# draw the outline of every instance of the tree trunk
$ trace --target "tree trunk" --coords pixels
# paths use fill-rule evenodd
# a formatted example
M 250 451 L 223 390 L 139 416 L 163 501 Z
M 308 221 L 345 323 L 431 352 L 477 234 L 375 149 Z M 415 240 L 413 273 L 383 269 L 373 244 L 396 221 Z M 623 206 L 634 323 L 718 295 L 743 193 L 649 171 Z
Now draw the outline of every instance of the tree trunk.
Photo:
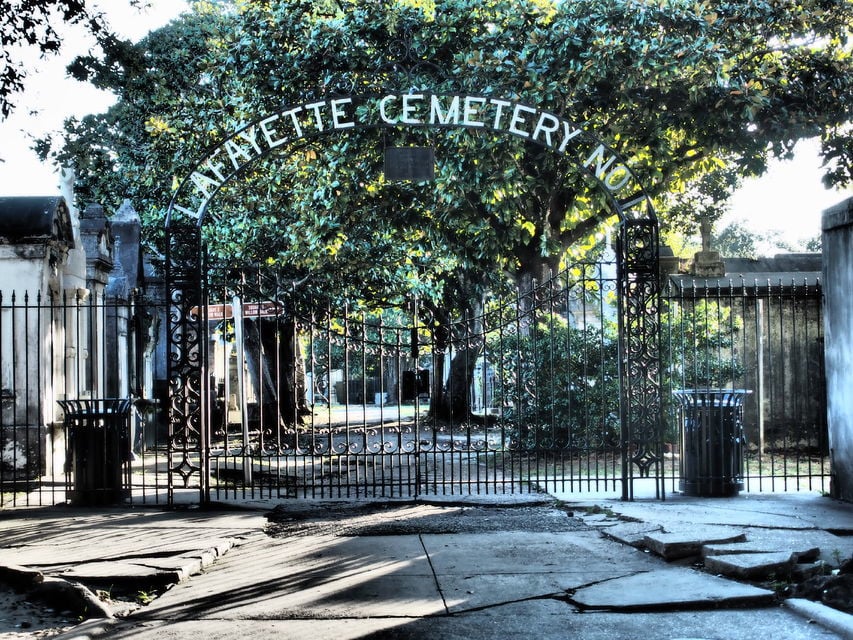
M 302 416 L 310 414 L 306 399 L 306 383 L 304 358 L 295 323 L 292 319 L 283 321 L 272 318 L 244 318 L 245 351 L 250 378 L 258 397 L 261 430 L 267 434 L 274 434 L 281 425 L 295 425 L 301 422 Z
M 466 421 L 470 419 L 472 406 L 471 391 L 477 361 L 482 351 L 482 305 L 476 303 L 474 311 L 466 322 L 455 324 L 460 335 L 455 341 L 450 335 L 451 329 L 437 330 L 436 335 L 442 339 L 436 339 L 436 368 L 433 385 L 433 401 L 431 407 L 432 416 L 442 420 L 457 421 Z M 448 352 L 452 353 L 448 375 L 444 378 L 444 370 Z M 459 342 L 461 346 L 450 349 L 453 342 Z
M 441 417 L 448 420 L 459 421 L 465 421 L 470 418 L 472 406 L 471 401 L 471 390 L 476 363 L 481 351 L 479 347 L 460 349 L 455 352 L 451 361 L 448 378 L 445 382 L 445 387 L 441 409 Z
M 446 352 L 449 345 L 449 330 L 444 322 L 440 322 L 433 332 L 433 336 L 434 342 L 433 347 L 434 351 L 433 364 L 434 368 L 431 385 L 431 394 L 430 415 L 435 418 L 442 419 L 449 410 L 449 403 L 445 401 L 444 384 L 444 371 L 446 359 Z

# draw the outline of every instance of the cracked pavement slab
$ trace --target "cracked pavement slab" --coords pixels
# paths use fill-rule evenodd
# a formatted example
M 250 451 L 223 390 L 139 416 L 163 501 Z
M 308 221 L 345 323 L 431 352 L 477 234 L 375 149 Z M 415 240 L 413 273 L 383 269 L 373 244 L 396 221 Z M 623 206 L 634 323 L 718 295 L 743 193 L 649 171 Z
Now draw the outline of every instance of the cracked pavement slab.
M 596 609 L 625 612 L 698 609 L 723 607 L 768 606 L 774 602 L 775 592 L 705 574 L 688 568 L 672 567 L 645 572 L 602 582 L 579 589 L 571 595 L 570 601 L 585 610 Z
M 608 583 L 611 594 L 621 581 L 637 581 L 661 568 L 661 561 L 632 547 L 604 538 L 599 530 L 553 506 L 475 507 L 460 505 L 371 505 L 305 509 L 287 504 L 270 515 L 270 540 L 245 545 L 187 584 L 176 586 L 139 614 L 140 619 L 163 616 L 181 620 L 224 613 L 242 619 L 286 618 L 345 619 L 379 616 L 423 617 L 459 614 L 540 599 L 553 599 L 572 609 L 567 594 L 600 594 Z M 708 596 L 702 602 L 727 603 L 748 597 L 764 605 L 770 592 L 747 590 L 734 584 L 727 594 L 724 580 L 680 577 L 678 590 L 638 585 L 642 597 L 656 593 L 646 606 L 652 611 L 670 599 L 684 607 L 684 595 L 708 588 Z M 222 599 L 189 597 L 199 592 L 224 594 Z
M 733 583 L 683 567 L 670 567 L 662 559 L 604 536 L 606 530 L 585 524 L 581 512 L 540 499 L 536 504 L 495 505 L 402 503 L 367 506 L 363 503 L 308 505 L 295 501 L 274 510 L 265 535 L 248 532 L 236 547 L 191 578 L 175 586 L 125 619 L 87 622 L 71 631 L 65 638 L 101 637 L 164 640 L 202 635 L 219 638 L 274 637 L 320 640 L 350 638 L 431 638 L 435 640 L 535 636 L 541 640 L 571 637 L 589 640 L 652 636 L 660 639 L 737 637 L 747 627 L 752 640 L 808 640 L 838 637 L 763 599 L 764 594 L 743 591 Z M 218 538 L 230 516 L 213 514 L 184 523 L 181 514 L 170 513 L 151 529 L 150 540 L 168 539 L 169 545 L 198 538 L 199 530 Z M 126 527 L 116 531 L 113 517 L 107 517 L 101 535 L 113 537 L 117 549 L 127 549 L 144 528 Z M 630 615 L 603 608 L 606 583 L 625 604 L 631 590 L 635 599 Z M 94 519 L 79 530 L 75 540 L 100 529 Z M 128 562 L 141 563 L 139 547 Z M 168 529 L 166 519 L 174 518 L 176 527 Z M 76 537 L 62 534 L 66 546 Z M 692 593 L 695 601 L 685 605 L 685 596 Z M 678 569 L 681 583 L 668 571 Z

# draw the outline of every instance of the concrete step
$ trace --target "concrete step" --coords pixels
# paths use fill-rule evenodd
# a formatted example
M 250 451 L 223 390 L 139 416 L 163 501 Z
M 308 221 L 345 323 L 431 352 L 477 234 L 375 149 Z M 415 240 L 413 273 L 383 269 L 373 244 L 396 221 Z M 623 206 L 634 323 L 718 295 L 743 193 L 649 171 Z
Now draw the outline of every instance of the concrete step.
M 642 545 L 650 551 L 669 561 L 693 557 L 700 557 L 702 553 L 702 548 L 707 545 L 733 543 L 746 541 L 746 537 L 743 531 L 734 527 L 712 526 L 686 526 L 681 528 L 667 532 L 654 532 L 646 534 L 643 539 Z

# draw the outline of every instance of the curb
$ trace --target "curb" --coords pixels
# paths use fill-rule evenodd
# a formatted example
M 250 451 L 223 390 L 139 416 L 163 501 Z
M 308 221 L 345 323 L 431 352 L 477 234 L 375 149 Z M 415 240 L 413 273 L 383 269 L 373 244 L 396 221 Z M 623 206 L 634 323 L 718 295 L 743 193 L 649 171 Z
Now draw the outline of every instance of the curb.
M 795 613 L 826 628 L 848 639 L 853 639 L 853 615 L 832 608 L 814 601 L 798 598 L 792 598 L 784 601 L 782 605 Z
M 54 640 L 94 640 L 98 638 L 108 637 L 111 633 L 121 622 L 117 619 L 92 619 L 84 622 L 67 631 L 55 636 L 53 636 Z
M 104 637 L 119 622 L 110 606 L 103 601 L 80 578 L 46 575 L 40 570 L 20 565 L 6 564 L 0 566 L 0 581 L 14 588 L 25 591 L 48 602 L 60 602 L 72 609 L 75 614 L 87 619 L 56 638 L 87 640 L 98 637 Z M 184 582 L 208 568 L 229 551 L 243 543 L 239 538 L 221 538 L 211 546 L 188 552 L 175 558 L 177 562 L 171 567 L 146 576 L 124 575 L 119 574 L 100 577 L 101 581 L 106 580 L 124 585 L 127 589 L 141 580 L 146 586 L 154 582 L 163 586 Z
M 0 568 L 0 580 L 16 588 L 30 589 L 35 587 L 44 582 L 44 576 L 41 571 L 18 565 L 2 565 Z
M 96 619 L 106 619 L 113 618 L 113 614 L 110 608 L 105 604 L 87 587 L 79 582 L 51 576 L 44 576 L 42 572 L 31 568 L 14 565 L 0 566 L 0 579 L 16 588 L 21 588 L 48 602 L 61 602 L 68 606 L 78 615 Z

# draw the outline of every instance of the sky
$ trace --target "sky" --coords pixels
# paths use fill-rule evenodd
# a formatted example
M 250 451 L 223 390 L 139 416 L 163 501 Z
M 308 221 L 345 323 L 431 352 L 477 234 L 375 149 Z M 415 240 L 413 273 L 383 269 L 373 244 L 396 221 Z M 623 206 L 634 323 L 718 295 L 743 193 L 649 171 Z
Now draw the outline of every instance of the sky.
M 34 138 L 61 129 L 66 118 L 104 112 L 115 100 L 111 94 L 68 78 L 65 69 L 68 63 L 77 55 L 86 54 L 94 42 L 82 27 L 66 26 L 62 32 L 65 37 L 60 55 L 41 58 L 35 51 L 27 58 L 28 74 L 24 92 L 12 96 L 16 106 L 10 117 L 0 123 L 0 196 L 21 195 L 54 195 L 59 193 L 59 177 L 52 166 L 41 163 L 30 147 Z M 121 36 L 137 41 L 150 31 L 166 24 L 188 7 L 184 0 L 149 0 L 150 7 L 142 11 L 132 8 L 127 0 L 96 0 L 88 3 L 105 14 L 110 25 Z
M 15 97 L 17 106 L 12 115 L 0 124 L 0 196 L 21 195 L 54 195 L 59 193 L 59 178 L 52 166 L 41 163 L 30 147 L 33 138 L 60 129 L 65 119 L 104 111 L 113 103 L 112 95 L 66 77 L 65 67 L 73 56 L 86 52 L 91 43 L 81 28 L 68 33 L 62 55 L 43 59 L 33 54 L 25 91 Z M 799 143 L 794 160 L 771 162 L 769 171 L 760 178 L 748 180 L 732 197 L 730 212 L 718 223 L 717 231 L 735 220 L 758 235 L 778 231 L 782 239 L 795 244 L 819 235 L 823 210 L 853 195 L 853 190 L 827 190 L 822 185 L 818 141 L 810 140 Z M 164 25 L 188 7 L 184 0 L 151 0 L 149 9 L 140 13 L 123 0 L 102 0 L 93 4 L 104 11 L 114 29 L 121 35 L 136 41 L 150 30 Z
M 754 232 L 779 231 L 782 238 L 792 243 L 810 240 L 821 233 L 821 212 L 853 195 L 853 189 L 841 190 L 824 188 L 821 179 L 823 174 L 819 154 L 820 144 L 818 139 L 803 140 L 797 145 L 794 159 L 786 161 L 774 160 L 770 162 L 768 172 L 761 177 L 748 179 L 732 197 L 730 211 L 718 222 L 718 230 L 733 222 L 739 222 Z

